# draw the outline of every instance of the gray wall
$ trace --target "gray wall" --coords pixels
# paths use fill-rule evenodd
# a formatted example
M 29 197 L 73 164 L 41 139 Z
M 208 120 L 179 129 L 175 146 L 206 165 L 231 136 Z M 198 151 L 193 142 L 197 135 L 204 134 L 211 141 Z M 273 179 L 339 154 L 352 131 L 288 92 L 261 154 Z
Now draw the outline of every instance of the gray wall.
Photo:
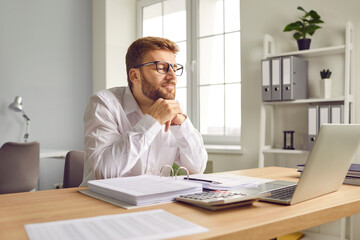
M 9 110 L 8 106 L 14 99 L 18 95 L 22 96 L 25 111 L 31 120 L 29 141 L 39 141 L 41 148 L 52 149 L 83 149 L 83 114 L 89 97 L 92 91 L 92 0 L 0 0 L 0 144 L 9 141 L 22 141 L 25 129 L 25 123 L 21 115 Z

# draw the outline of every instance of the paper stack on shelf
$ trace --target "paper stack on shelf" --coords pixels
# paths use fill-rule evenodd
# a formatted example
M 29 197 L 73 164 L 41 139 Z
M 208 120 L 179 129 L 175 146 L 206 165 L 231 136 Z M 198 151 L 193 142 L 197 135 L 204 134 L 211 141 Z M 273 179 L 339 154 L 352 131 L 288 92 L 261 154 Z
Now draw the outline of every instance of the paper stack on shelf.
M 344 184 L 359 185 L 360 187 L 360 164 L 352 163 L 347 173 L 346 177 L 344 181 Z M 298 172 L 302 173 L 302 172 L 304 168 L 305 164 L 296 165 L 298 166 Z
M 91 191 L 137 206 L 147 205 L 165 202 L 171 202 L 177 197 L 181 195 L 196 193 L 202 192 L 202 184 L 186 181 L 176 180 L 175 178 L 155 176 L 153 175 L 141 175 L 137 176 L 116 178 L 97 180 L 92 180 L 88 182 L 88 189 Z

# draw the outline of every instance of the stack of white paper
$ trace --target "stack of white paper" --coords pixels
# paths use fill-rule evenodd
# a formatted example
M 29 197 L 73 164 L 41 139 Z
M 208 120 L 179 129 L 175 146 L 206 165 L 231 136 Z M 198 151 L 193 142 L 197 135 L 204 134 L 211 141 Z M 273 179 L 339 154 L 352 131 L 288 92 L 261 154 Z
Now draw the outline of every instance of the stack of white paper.
M 92 180 L 88 182 L 89 190 L 133 205 L 139 206 L 172 201 L 176 197 L 187 194 L 202 192 L 202 184 L 178 180 L 168 177 L 162 177 L 151 175 L 141 175 L 139 176 L 106 179 L 98 180 Z

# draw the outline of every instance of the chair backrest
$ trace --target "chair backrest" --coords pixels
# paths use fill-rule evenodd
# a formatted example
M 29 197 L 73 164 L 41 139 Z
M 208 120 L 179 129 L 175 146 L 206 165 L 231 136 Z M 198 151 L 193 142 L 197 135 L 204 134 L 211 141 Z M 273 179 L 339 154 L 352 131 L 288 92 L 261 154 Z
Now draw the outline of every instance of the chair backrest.
M 37 142 L 24 143 L 6 142 L 0 149 L 0 193 L 8 193 L 23 192 L 33 190 L 38 185 L 39 175 L 39 170 L 40 144 Z
M 66 156 L 65 160 L 64 173 L 63 184 L 63 188 L 65 188 L 78 187 L 81 183 L 83 179 L 84 159 L 84 152 L 82 151 L 69 151 Z

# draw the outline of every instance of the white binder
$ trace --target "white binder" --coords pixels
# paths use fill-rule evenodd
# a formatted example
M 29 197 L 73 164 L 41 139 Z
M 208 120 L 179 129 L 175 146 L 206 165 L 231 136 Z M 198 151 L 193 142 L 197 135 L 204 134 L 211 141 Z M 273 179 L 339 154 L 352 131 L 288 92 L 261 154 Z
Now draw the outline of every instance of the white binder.
M 318 118 L 319 112 L 319 106 L 309 106 L 308 109 L 308 150 L 311 151 L 316 139 L 318 132 L 319 124 L 319 116 Z
M 282 100 L 308 99 L 308 62 L 305 60 L 298 57 L 292 56 L 282 57 Z
M 340 123 L 344 123 L 343 108 L 345 107 L 342 105 L 332 105 L 331 108 L 331 120 L 330 118 L 331 123 L 340 124 Z
M 282 88 L 281 65 L 281 58 L 273 58 L 271 61 L 271 86 L 272 84 L 271 91 L 271 100 L 274 101 L 281 101 L 282 99 Z
M 323 124 L 327 124 L 330 123 L 330 106 L 328 105 L 321 105 L 319 108 L 319 128 L 317 129 L 321 130 L 320 129 Z
M 265 59 L 263 60 L 262 61 L 262 100 L 265 101 L 271 101 L 271 63 L 270 59 Z

